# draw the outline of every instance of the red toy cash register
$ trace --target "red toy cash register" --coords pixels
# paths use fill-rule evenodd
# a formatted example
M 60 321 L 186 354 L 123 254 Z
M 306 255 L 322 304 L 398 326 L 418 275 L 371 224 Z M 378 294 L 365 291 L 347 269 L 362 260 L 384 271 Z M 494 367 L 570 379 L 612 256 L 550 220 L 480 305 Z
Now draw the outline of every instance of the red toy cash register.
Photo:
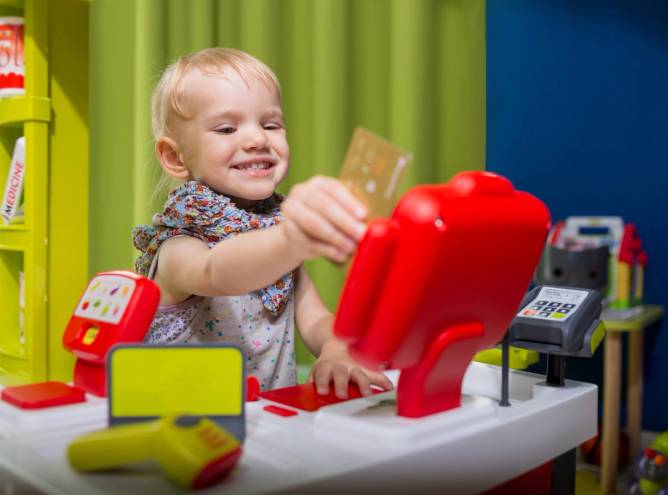
M 5 388 L 2 392 L 2 399 L 19 407 L 32 409 L 85 401 L 85 391 L 101 397 L 105 396 L 106 379 L 105 366 L 107 352 L 114 344 L 123 343 L 141 342 L 151 323 L 159 302 L 160 295 L 158 286 L 147 278 L 128 271 L 112 271 L 99 273 L 91 280 L 72 314 L 63 336 L 63 346 L 77 357 L 74 372 L 74 388 L 59 382 L 46 382 Z
M 398 414 L 407 417 L 419 417 L 460 406 L 463 375 L 476 352 L 499 342 L 522 301 L 543 248 L 549 225 L 549 212 L 543 203 L 529 193 L 516 191 L 508 180 L 495 174 L 483 172 L 465 172 L 457 175 L 448 184 L 415 187 L 403 196 L 390 218 L 372 221 L 354 259 L 343 290 L 335 322 L 335 335 L 348 342 L 351 354 L 370 367 L 377 368 L 382 366 L 401 370 L 397 391 Z
M 107 352 L 114 344 L 123 343 L 141 342 L 150 326 L 159 302 L 160 294 L 158 286 L 147 278 L 128 271 L 112 271 L 98 274 L 89 284 L 81 298 L 67 326 L 63 336 L 63 345 L 77 357 L 74 373 L 74 385 L 99 396 L 105 396 L 105 364 Z

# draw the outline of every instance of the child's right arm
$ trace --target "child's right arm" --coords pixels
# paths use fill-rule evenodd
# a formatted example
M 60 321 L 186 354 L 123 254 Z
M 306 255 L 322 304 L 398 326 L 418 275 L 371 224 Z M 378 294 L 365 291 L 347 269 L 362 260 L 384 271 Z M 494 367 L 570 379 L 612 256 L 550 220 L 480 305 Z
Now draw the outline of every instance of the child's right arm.
M 317 176 L 308 181 L 294 186 L 282 206 L 284 220 L 281 224 L 264 229 L 246 232 L 224 241 L 211 248 L 198 239 L 185 236 L 175 237 L 165 242 L 160 251 L 156 280 L 162 291 L 161 304 L 172 304 L 182 301 L 191 295 L 212 296 L 245 294 L 269 285 L 301 264 L 304 260 L 323 255 L 337 262 L 345 261 L 365 232 L 365 225 L 362 221 L 366 215 L 366 209 L 337 179 Z

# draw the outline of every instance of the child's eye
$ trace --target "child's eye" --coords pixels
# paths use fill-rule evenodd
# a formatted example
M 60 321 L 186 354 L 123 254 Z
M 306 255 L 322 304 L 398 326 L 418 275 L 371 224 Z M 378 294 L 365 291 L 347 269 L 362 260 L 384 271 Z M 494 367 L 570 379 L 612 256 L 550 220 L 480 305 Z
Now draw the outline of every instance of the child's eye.
M 236 130 L 237 129 L 231 126 L 223 126 L 215 129 L 215 132 L 225 134 L 231 134 L 235 132 Z
M 266 124 L 262 127 L 266 130 L 278 130 L 282 128 L 282 126 L 276 123 L 269 123 L 267 124 Z

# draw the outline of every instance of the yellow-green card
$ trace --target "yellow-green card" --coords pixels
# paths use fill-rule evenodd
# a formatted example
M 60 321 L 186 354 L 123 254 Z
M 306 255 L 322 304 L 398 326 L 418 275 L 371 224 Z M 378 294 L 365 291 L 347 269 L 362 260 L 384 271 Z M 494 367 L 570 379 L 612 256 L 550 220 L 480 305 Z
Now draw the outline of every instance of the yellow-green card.
M 369 220 L 379 217 L 389 217 L 396 203 L 398 188 L 404 172 L 412 160 L 412 155 L 363 127 L 357 127 L 354 132 L 340 173 L 339 178 L 369 209 Z

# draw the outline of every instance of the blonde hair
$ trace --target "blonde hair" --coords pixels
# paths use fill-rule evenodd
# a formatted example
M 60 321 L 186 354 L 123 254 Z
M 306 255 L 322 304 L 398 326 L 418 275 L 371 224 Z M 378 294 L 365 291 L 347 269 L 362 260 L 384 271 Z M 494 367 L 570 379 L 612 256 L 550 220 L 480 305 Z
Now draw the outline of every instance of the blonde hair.
M 228 69 L 234 70 L 248 86 L 250 78 L 264 84 L 269 90 L 276 90 L 280 102 L 281 94 L 280 83 L 272 70 L 260 60 L 249 54 L 240 50 L 229 48 L 216 47 L 205 49 L 180 57 L 165 69 L 152 94 L 151 107 L 151 120 L 153 136 L 155 140 L 163 136 L 174 137 L 172 126 L 175 115 L 185 120 L 192 117 L 184 106 L 182 101 L 185 93 L 184 80 L 187 74 L 195 70 L 199 70 L 205 73 L 221 75 Z M 154 190 L 151 201 L 157 201 L 170 190 L 179 185 L 182 181 L 174 178 L 163 172 Z
M 216 47 L 204 49 L 181 57 L 167 67 L 163 73 L 153 92 L 152 99 L 152 130 L 155 139 L 165 136 L 171 136 L 170 124 L 174 114 L 186 119 L 191 117 L 184 106 L 182 100 L 185 92 L 184 83 L 185 76 L 194 70 L 198 70 L 210 74 L 222 74 L 229 69 L 233 70 L 249 85 L 249 79 L 254 79 L 262 83 L 269 89 L 276 89 L 280 100 L 281 92 L 279 81 L 271 69 L 258 59 L 247 53 L 237 49 Z

